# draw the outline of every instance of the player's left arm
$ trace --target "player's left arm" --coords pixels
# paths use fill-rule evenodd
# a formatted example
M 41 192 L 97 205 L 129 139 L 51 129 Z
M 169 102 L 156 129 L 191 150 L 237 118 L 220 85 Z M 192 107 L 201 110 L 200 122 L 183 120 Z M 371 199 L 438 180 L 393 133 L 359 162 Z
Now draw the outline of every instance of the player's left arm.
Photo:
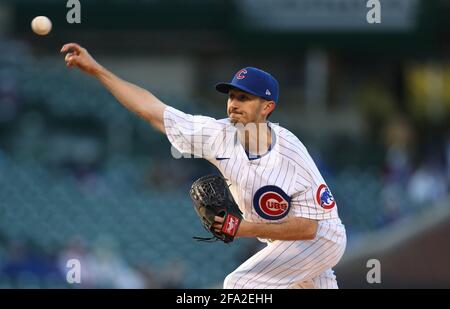
M 281 222 L 267 223 L 256 223 L 243 220 L 240 224 L 236 237 L 255 237 L 276 240 L 313 240 L 316 236 L 318 225 L 318 221 L 316 220 L 300 217 L 290 217 Z M 216 217 L 216 227 L 217 229 L 221 228 L 224 219 L 220 217 Z

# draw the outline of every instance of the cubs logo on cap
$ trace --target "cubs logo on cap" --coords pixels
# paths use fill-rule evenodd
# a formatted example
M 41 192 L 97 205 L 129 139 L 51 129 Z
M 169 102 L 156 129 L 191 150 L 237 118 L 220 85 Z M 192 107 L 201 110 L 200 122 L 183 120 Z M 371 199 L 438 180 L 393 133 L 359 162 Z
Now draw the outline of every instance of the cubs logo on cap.
M 269 185 L 260 188 L 256 192 L 253 199 L 253 206 L 258 215 L 263 218 L 269 220 L 278 220 L 284 218 L 288 213 L 290 209 L 290 197 L 280 188 L 276 186 Z
M 230 89 L 235 88 L 239 89 L 243 91 L 257 96 L 270 101 L 278 102 L 279 90 L 279 85 L 277 80 L 270 74 L 260 69 L 252 67 L 247 67 L 238 71 L 234 76 L 231 82 L 227 83 L 225 82 L 216 84 L 216 90 L 222 93 L 228 93 Z
M 321 184 L 318 188 L 316 194 L 316 200 L 317 202 L 322 208 L 327 209 L 332 209 L 335 205 L 336 204 L 333 196 L 331 192 L 328 187 L 324 184 Z
M 245 78 L 245 74 L 247 74 L 247 70 L 245 69 L 241 69 L 240 71 L 236 73 L 236 79 L 241 80 L 239 79 L 243 79 Z

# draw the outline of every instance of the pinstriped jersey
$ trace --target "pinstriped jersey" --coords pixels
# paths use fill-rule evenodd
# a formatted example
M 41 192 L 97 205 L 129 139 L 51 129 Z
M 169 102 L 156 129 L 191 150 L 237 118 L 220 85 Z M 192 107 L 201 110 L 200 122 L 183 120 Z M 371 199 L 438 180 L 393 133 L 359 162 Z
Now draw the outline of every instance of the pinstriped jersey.
M 182 153 L 204 158 L 216 166 L 229 183 L 232 194 L 244 215 L 245 220 L 253 222 L 274 222 L 281 221 L 291 216 L 301 217 L 318 220 L 333 219 L 338 219 L 337 205 L 331 192 L 313 160 L 305 147 L 296 136 L 286 129 L 273 123 L 268 123 L 272 136 L 272 144 L 269 151 L 262 156 L 250 157 L 238 139 L 236 126 L 227 119 L 216 119 L 209 117 L 186 114 L 172 107 L 166 107 L 164 114 L 164 123 L 167 137 L 173 147 Z

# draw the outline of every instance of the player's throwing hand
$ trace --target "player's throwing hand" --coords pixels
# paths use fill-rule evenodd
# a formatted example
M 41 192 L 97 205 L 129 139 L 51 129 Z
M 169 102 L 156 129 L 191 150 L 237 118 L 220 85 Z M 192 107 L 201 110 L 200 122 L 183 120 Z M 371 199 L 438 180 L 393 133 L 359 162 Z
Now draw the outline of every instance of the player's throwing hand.
M 63 53 L 67 53 L 65 57 L 66 65 L 68 67 L 77 67 L 83 71 L 89 74 L 93 75 L 101 69 L 101 67 L 89 53 L 86 49 L 75 43 L 68 43 L 63 46 L 60 52 Z

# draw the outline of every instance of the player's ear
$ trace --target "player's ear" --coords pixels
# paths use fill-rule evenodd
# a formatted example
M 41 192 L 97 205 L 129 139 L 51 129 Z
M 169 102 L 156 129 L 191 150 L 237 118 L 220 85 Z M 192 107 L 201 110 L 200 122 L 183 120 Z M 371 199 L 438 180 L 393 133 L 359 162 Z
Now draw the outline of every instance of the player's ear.
M 265 114 L 268 115 L 273 112 L 274 108 L 275 110 L 276 105 L 274 101 L 265 101 L 265 105 L 263 111 L 264 109 Z

